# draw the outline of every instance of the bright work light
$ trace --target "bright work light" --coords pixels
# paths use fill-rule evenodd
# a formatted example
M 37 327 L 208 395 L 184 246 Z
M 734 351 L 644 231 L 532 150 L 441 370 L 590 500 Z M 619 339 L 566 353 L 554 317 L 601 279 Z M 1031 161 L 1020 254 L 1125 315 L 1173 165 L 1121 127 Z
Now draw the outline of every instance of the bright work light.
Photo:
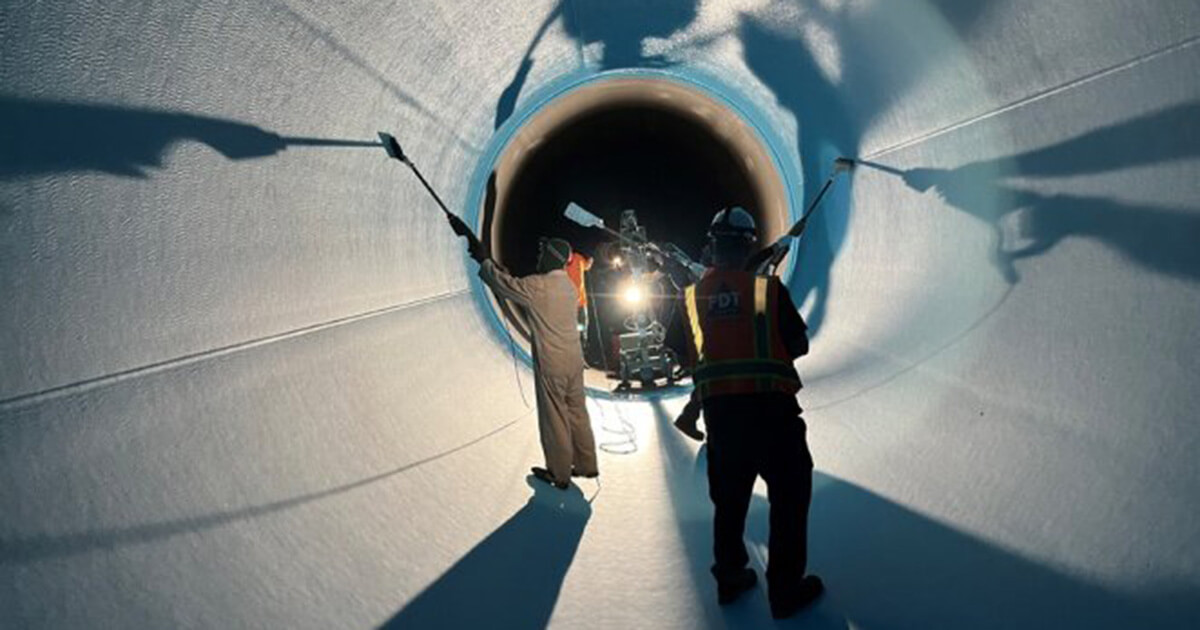
M 637 306 L 641 304 L 645 297 L 642 287 L 634 283 L 630 283 L 624 287 L 621 293 L 622 300 L 629 306 Z

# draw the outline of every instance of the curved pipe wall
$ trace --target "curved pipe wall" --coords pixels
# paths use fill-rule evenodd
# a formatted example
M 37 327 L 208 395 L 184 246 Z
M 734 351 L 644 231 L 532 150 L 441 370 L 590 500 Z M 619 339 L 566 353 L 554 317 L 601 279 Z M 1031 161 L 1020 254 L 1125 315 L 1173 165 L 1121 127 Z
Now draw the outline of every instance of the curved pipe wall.
M 891 2 L 868 0 L 593 2 L 265 2 L 243 4 L 99 2 L 9 3 L 0 8 L 0 607 L 18 627 L 351 627 L 420 621 L 439 596 L 504 581 L 505 543 L 547 525 L 514 482 L 539 453 L 506 346 L 472 294 L 474 269 L 417 182 L 366 140 L 391 129 L 450 205 L 473 215 L 479 165 L 496 130 L 514 122 L 532 96 L 566 78 L 640 66 L 719 85 L 760 110 L 767 132 L 783 140 L 785 170 L 803 164 L 805 198 L 820 184 L 837 154 L 867 159 L 811 224 L 791 287 L 814 332 L 802 397 L 821 481 L 814 502 L 814 564 L 833 585 L 822 613 L 868 626 L 1189 625 L 1197 620 L 1200 375 L 1200 195 L 1197 191 L 1200 8 L 1193 1 Z M 528 606 L 491 606 L 491 612 L 517 625 L 629 625 L 639 618 L 684 628 L 722 623 L 696 556 L 679 600 L 627 583 L 621 559 L 635 539 L 655 541 L 647 564 L 669 576 L 680 548 L 703 547 L 703 495 L 678 485 L 694 455 L 651 421 L 641 459 L 608 459 L 609 471 L 663 469 L 679 529 L 651 522 L 613 549 L 605 545 L 605 509 L 634 517 L 637 496 L 616 489 L 567 527 L 580 549 L 562 592 L 523 594 Z M 568 543 L 540 574 L 560 585 L 576 548 Z

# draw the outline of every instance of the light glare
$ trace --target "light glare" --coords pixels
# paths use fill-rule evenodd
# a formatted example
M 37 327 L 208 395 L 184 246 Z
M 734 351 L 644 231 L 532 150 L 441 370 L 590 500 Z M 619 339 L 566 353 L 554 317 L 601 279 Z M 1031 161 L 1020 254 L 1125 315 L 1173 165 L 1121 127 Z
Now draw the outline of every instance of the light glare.
M 635 284 L 629 284 L 622 292 L 622 298 L 628 305 L 640 305 L 644 299 L 644 294 L 642 288 Z

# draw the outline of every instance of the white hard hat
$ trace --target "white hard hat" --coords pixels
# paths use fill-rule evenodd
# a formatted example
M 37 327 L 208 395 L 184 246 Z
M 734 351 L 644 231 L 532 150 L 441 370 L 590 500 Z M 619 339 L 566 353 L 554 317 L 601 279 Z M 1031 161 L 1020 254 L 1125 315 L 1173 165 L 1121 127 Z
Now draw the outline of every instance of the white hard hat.
M 714 216 L 708 232 L 709 238 L 724 238 L 731 237 L 743 239 L 749 242 L 757 241 L 757 229 L 755 221 L 751 214 L 738 205 L 721 211 Z

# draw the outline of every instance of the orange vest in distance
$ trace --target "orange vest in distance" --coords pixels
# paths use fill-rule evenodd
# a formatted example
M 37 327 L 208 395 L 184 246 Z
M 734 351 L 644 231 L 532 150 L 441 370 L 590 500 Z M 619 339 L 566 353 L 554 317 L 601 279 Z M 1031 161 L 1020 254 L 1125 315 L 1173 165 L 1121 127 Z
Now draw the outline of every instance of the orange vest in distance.
M 578 297 L 578 307 L 585 307 L 587 304 L 585 272 L 590 269 L 593 263 L 592 259 L 577 252 L 573 252 L 568 260 L 565 268 L 570 279 L 577 289 Z

